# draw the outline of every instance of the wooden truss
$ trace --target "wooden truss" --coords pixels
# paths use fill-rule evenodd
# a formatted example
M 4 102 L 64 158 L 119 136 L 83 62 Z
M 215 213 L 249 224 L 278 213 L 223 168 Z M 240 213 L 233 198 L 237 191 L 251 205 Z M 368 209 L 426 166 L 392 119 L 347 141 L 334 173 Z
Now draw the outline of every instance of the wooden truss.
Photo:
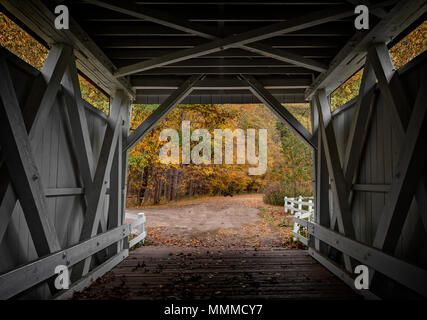
M 313 128 L 318 128 L 319 141 L 316 161 L 317 201 L 316 222 L 312 223 L 298 219 L 298 223 L 307 227 L 310 236 L 314 242 L 310 241 L 310 254 L 353 287 L 352 278 L 354 262 L 358 261 L 391 278 L 423 296 L 427 296 L 427 271 L 393 256 L 413 199 L 417 200 L 422 221 L 425 221 L 425 179 L 420 172 L 424 172 L 427 156 L 424 149 L 427 142 L 427 99 L 425 86 L 427 71 L 425 67 L 421 72 L 420 86 L 413 107 L 409 105 L 405 92 L 400 82 L 399 75 L 394 70 L 387 48 L 384 43 L 377 43 L 369 48 L 359 95 L 355 100 L 354 112 L 343 163 L 341 164 L 337 148 L 335 133 L 331 119 L 330 105 L 324 90 L 318 90 L 312 105 L 313 114 L 319 116 Z M 372 245 L 364 244 L 356 241 L 352 219 L 352 193 L 358 188 L 355 188 L 364 148 L 369 132 L 371 118 L 376 99 L 375 89 L 377 79 L 380 93 L 392 110 L 396 135 L 402 138 L 402 145 L 392 185 L 388 188 L 385 203 Z M 345 271 L 328 257 L 328 251 L 320 249 L 320 243 L 326 244 L 331 248 L 341 251 L 344 255 Z M 325 191 L 330 176 L 335 205 L 332 216 L 330 216 L 328 195 Z M 376 298 L 369 292 L 364 293 L 370 298 Z M 356 260 L 351 261 L 348 257 Z
M 113 97 L 100 155 L 97 164 L 95 164 L 86 117 L 85 104 L 82 99 L 72 47 L 65 45 L 55 45 L 52 49 L 41 73 L 34 83 L 26 104 L 22 107 L 17 99 L 5 54 L 0 56 L 0 67 L 2 76 L 0 82 L 1 143 L 2 147 L 0 209 L 1 224 L 0 239 L 2 239 L 16 207 L 21 205 L 38 257 L 46 257 L 22 268 L 35 268 L 44 272 L 34 277 L 34 272 L 25 273 L 26 278 L 16 281 L 16 277 L 25 276 L 18 269 L 0 276 L 0 297 L 9 298 L 51 277 L 54 273 L 53 262 L 46 266 L 47 261 L 62 261 L 64 265 L 73 266 L 73 278 L 80 283 L 90 271 L 92 277 L 94 270 L 90 270 L 92 255 L 104 251 L 110 246 L 115 245 L 115 249 L 108 249 L 106 264 L 111 267 L 112 260 L 116 264 L 127 255 L 126 239 L 130 231 L 129 226 L 124 226 L 124 207 L 121 195 L 123 194 L 123 174 L 127 168 L 123 164 L 122 137 L 128 135 L 130 102 L 124 92 L 119 89 Z M 47 213 L 46 196 L 49 196 L 42 184 L 37 166 L 34 159 L 33 150 L 37 150 L 44 127 L 54 104 L 58 99 L 62 101 L 68 117 L 66 125 L 69 129 L 80 175 L 81 186 L 72 190 L 66 189 L 50 192 L 50 196 L 77 194 L 83 194 L 86 202 L 86 211 L 80 237 L 80 244 L 68 249 L 61 247 L 54 225 Z M 108 179 L 115 186 L 109 190 L 113 205 L 109 209 L 107 218 L 100 212 L 107 190 Z
M 191 49 L 181 51 L 145 62 L 121 68 L 114 74 L 118 77 L 124 76 L 182 61 L 234 47 L 241 47 L 246 50 L 259 53 L 266 56 L 276 58 L 283 61 L 292 63 L 318 71 L 326 71 L 326 67 L 321 65 L 314 61 L 296 56 L 288 52 L 271 48 L 259 44 L 253 45 L 251 43 L 286 33 L 295 31 L 353 15 L 352 10 L 340 8 L 309 15 L 300 18 L 244 33 L 223 38 L 211 31 L 199 31 L 205 28 L 191 24 L 185 21 L 172 22 L 166 17 L 158 13 L 143 13 L 134 5 L 122 5 L 118 6 L 111 2 L 91 0 L 85 0 L 87 2 L 101 6 L 112 10 L 139 18 L 169 26 L 170 27 L 187 32 L 195 33 L 205 38 L 213 39 L 212 42 L 195 47 Z
M 71 18 L 71 30 L 59 31 L 54 28 L 54 14 L 39 0 L 0 0 L 1 4 L 53 47 L 43 69 L 37 76 L 24 104 L 19 103 L 10 72 L 7 54 L 0 54 L 0 125 L 0 242 L 4 237 L 12 215 L 21 206 L 39 259 L 0 276 L 0 298 L 10 298 L 54 276 L 54 266 L 64 264 L 72 268 L 72 289 L 60 295 L 50 288 L 55 298 L 67 297 L 113 267 L 127 256 L 129 247 L 128 238 L 132 226 L 124 224 L 127 166 L 127 153 L 175 107 L 195 90 L 212 91 L 232 90 L 250 92 L 264 104 L 314 151 L 316 182 L 316 215 L 314 223 L 296 219 L 307 228 L 311 238 L 305 240 L 309 247 L 309 253 L 347 283 L 353 287 L 353 267 L 360 262 L 423 296 L 427 296 L 427 271 L 393 256 L 412 201 L 415 196 L 424 226 L 427 231 L 427 180 L 419 171 L 427 160 L 423 149 L 427 143 L 426 69 L 415 101 L 412 106 L 388 55 L 386 43 L 426 11 L 426 0 L 398 1 L 389 12 L 383 9 L 396 1 L 385 1 L 370 7 L 381 22 L 367 32 L 359 32 L 342 48 L 329 65 L 259 41 L 325 24 L 354 15 L 349 6 L 339 6 L 299 16 L 249 31 L 226 33 L 160 12 L 144 9 L 127 1 L 91 0 L 82 1 L 114 12 L 154 23 L 159 26 L 201 37 L 188 48 L 122 65 L 117 67 L 81 27 Z M 391 186 L 368 186 L 357 183 L 365 146 L 370 130 L 370 123 L 379 93 L 392 110 L 397 133 L 404 142 Z M 43 186 L 33 153 L 39 146 L 44 127 L 54 104 L 59 100 L 64 109 L 66 126 L 72 141 L 73 154 L 77 163 L 80 185 L 72 188 L 48 189 Z M 341 164 L 328 95 L 362 66 L 364 70 L 359 96 L 353 101 L 354 112 L 343 160 Z M 84 199 L 84 217 L 77 244 L 67 248 L 62 248 L 53 222 L 47 212 L 46 198 L 80 194 Z M 102 115 L 106 125 L 99 157 L 94 156 L 86 114 L 87 103 L 82 100 L 77 69 L 85 73 L 112 97 L 110 116 Z M 387 198 L 372 245 L 357 241 L 352 212 L 354 193 L 359 190 L 384 192 Z M 137 128 L 129 135 L 130 107 L 136 89 L 171 91 L 165 101 Z M 312 134 L 273 95 L 272 90 L 305 90 L 305 98 L 312 101 Z M 255 67 L 240 59 L 225 70 L 222 56 L 214 56 L 208 69 L 200 57 L 220 53 L 225 56 L 232 56 L 232 50 L 241 50 L 250 57 L 263 56 Z M 174 75 L 188 75 L 187 79 L 171 77 L 170 65 L 180 67 Z M 313 75 L 313 71 L 321 73 L 312 83 L 300 75 Z M 206 74 L 232 75 L 234 77 L 211 79 Z M 110 200 L 107 212 L 102 211 L 107 192 Z M 273 77 L 285 73 L 297 75 L 289 79 Z M 253 75 L 264 74 L 268 67 L 271 75 L 262 79 Z M 369 298 L 377 298 L 372 292 L 360 292 Z M 329 184 L 333 200 L 329 201 Z M 346 1 L 352 4 L 368 1 Z M 130 75 L 137 75 L 130 84 Z M 158 82 L 154 76 L 162 76 Z

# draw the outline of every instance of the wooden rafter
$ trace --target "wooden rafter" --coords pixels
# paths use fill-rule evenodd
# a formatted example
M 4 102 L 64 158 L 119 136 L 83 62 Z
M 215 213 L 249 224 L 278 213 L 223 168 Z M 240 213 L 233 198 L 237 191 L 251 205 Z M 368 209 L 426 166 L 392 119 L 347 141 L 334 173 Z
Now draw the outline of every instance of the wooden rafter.
M 181 85 L 182 80 L 164 76 L 159 78 L 150 76 L 141 76 L 134 78 L 132 84 L 136 89 L 151 90 L 176 90 Z M 248 90 L 250 87 L 245 81 L 237 79 L 236 77 L 227 77 L 222 79 L 203 79 L 194 84 L 194 90 Z M 270 77 L 257 80 L 261 82 L 265 89 L 272 90 L 295 89 L 304 89 L 308 87 L 311 80 L 304 76 L 298 78 L 292 77 L 294 78 Z
M 283 34 L 288 33 L 326 23 L 332 21 L 350 16 L 354 14 L 352 10 L 340 8 L 332 8 L 327 10 L 310 14 L 287 21 L 264 27 L 237 35 L 233 35 L 191 48 L 149 60 L 150 61 L 137 63 L 132 65 L 120 68 L 114 75 L 120 77 L 141 72 L 155 68 L 198 57 L 227 49 L 233 47 L 247 45 L 251 43 L 274 37 Z
M 135 5 L 126 2 L 122 2 L 118 5 L 111 1 L 85 0 L 86 2 L 105 8 L 121 13 L 165 26 L 188 33 L 197 35 L 204 38 L 212 40 L 220 40 L 223 36 L 221 34 L 204 26 L 199 25 L 151 10 L 146 9 L 142 11 Z M 277 49 L 261 44 L 246 44 L 240 46 L 241 48 L 270 58 L 289 63 L 309 69 L 321 72 L 325 71 L 327 67 L 317 61 L 299 56 L 285 50 Z

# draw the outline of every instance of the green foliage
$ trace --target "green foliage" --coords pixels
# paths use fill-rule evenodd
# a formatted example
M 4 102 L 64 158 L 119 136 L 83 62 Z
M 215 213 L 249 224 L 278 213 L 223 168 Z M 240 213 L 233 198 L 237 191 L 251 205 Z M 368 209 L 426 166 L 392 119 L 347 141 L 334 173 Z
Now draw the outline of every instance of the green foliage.
M 290 183 L 274 183 L 270 184 L 265 188 L 264 193 L 263 201 L 268 204 L 280 206 L 284 206 L 284 197 L 296 197 L 301 195 L 305 197 L 309 197 L 313 195 L 313 187 L 311 181 L 305 181 L 297 182 L 299 181 L 294 181 Z
M 295 181 L 308 181 L 312 179 L 313 165 L 312 150 L 307 146 L 288 128 L 284 126 L 282 122 L 277 121 L 276 126 L 280 134 L 281 151 L 283 155 L 282 165 L 283 165 L 282 175 L 280 177 L 282 183 L 288 184 Z
M 153 195 L 160 189 L 168 193 L 170 184 L 176 184 L 171 176 L 171 171 L 178 170 L 179 182 L 178 198 L 194 197 L 198 195 L 216 195 L 228 192 L 235 194 L 261 191 L 271 183 L 286 182 L 291 181 L 295 177 L 298 181 L 290 186 L 290 190 L 299 190 L 303 187 L 294 187 L 304 184 L 311 184 L 312 160 L 311 150 L 301 143 L 297 137 L 280 123 L 267 107 L 257 104 L 245 105 L 180 105 L 172 112 L 129 153 L 129 180 L 128 191 L 132 198 L 128 205 L 137 205 L 146 203 L 147 199 L 141 197 L 149 191 L 148 203 L 152 202 Z M 261 176 L 248 176 L 248 170 L 249 164 L 239 165 L 164 165 L 159 162 L 158 155 L 163 142 L 159 142 L 160 131 L 165 128 L 177 129 L 179 133 L 182 120 L 191 121 L 191 130 L 198 128 L 205 128 L 213 135 L 214 129 L 267 129 L 268 133 L 268 163 L 267 172 Z M 131 131 L 141 124 L 159 105 L 134 105 L 131 122 Z M 309 104 L 293 104 L 284 106 L 302 123 L 311 131 Z M 303 168 L 296 168 L 300 165 L 306 166 Z M 162 201 L 168 201 L 164 195 Z M 303 188 L 310 190 L 310 186 Z
M 286 186 L 278 183 L 274 183 L 276 184 L 271 184 L 265 188 L 264 193 L 263 199 L 264 203 L 270 204 L 272 205 L 283 206 L 284 204 L 284 197 L 288 194 L 289 190 L 286 190 Z
M 275 126 L 279 135 L 280 157 L 280 164 L 275 173 L 277 178 L 276 183 L 271 183 L 264 189 L 264 202 L 273 205 L 284 205 L 284 196 L 291 197 L 295 197 L 300 195 L 307 196 L 313 196 L 313 190 L 312 179 L 313 171 L 313 157 L 312 150 L 307 146 L 288 128 L 281 121 L 276 121 Z M 290 112 L 303 124 L 311 131 L 309 119 L 309 106 L 298 106 L 292 105 L 287 107 Z

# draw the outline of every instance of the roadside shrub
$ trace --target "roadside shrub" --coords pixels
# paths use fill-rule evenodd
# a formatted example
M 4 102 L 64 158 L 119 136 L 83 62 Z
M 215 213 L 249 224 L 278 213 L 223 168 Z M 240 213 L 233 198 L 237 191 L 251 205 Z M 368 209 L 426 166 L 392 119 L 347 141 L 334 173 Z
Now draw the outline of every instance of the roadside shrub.
M 299 197 L 297 196 L 309 197 L 313 195 L 313 187 L 311 182 L 292 182 L 294 183 L 284 184 L 276 183 L 268 185 L 264 190 L 264 195 L 263 199 L 264 203 L 273 205 L 282 206 L 284 205 L 284 197 Z

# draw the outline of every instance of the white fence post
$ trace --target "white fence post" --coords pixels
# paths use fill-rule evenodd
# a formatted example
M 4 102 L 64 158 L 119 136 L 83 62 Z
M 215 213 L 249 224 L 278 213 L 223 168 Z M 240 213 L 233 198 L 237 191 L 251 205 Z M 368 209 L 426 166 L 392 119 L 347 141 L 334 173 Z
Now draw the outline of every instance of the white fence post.
M 291 214 L 294 215 L 295 211 L 295 203 L 294 205 L 295 198 L 290 198 Z
M 285 195 L 284 200 L 284 212 L 287 213 L 288 212 L 287 207 L 287 199 L 288 199 Z
M 310 218 L 308 219 L 313 220 L 314 210 L 313 200 L 310 199 L 308 202 L 309 202 L 308 210 L 310 213 Z
M 145 226 L 146 218 L 144 213 L 138 213 L 138 219 L 142 221 L 143 222 L 139 225 L 138 232 L 139 235 L 144 234 L 145 234 Z M 142 242 L 143 244 L 145 240 L 145 236 L 143 240 L 142 238 Z
M 288 213 L 290 209 L 291 214 L 300 219 L 309 219 L 307 220 L 313 222 L 314 205 L 312 197 L 305 201 L 303 201 L 303 197 L 301 196 L 296 198 L 292 198 L 284 197 L 284 211 Z M 299 228 L 299 224 L 294 222 L 293 230 L 293 234 L 298 234 Z M 307 210 L 303 210 L 303 206 L 307 206 Z M 298 238 L 294 235 L 293 238 L 295 240 Z
M 145 228 L 146 217 L 144 213 L 139 213 L 136 215 L 126 214 L 126 219 L 131 220 L 132 222 L 128 224 L 130 229 L 130 233 L 136 236 L 133 239 L 129 241 L 129 249 L 140 242 L 144 243 L 146 235 Z

